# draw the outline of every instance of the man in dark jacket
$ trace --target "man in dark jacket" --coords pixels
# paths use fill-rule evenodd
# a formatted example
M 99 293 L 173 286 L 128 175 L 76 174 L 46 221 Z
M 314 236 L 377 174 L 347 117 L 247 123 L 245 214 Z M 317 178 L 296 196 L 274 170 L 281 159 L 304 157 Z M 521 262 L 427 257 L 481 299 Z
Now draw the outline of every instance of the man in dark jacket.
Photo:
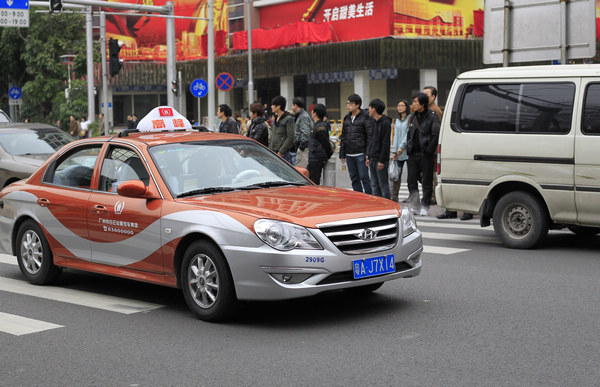
M 262 104 L 258 103 L 255 103 L 250 106 L 250 112 L 251 122 L 249 127 L 246 133 L 247 136 L 257 141 L 266 146 L 268 146 L 268 128 L 265 121 L 266 121 L 264 114 L 264 108 Z
M 372 135 L 372 139 L 370 147 L 367 151 L 368 158 L 367 162 L 370 172 L 371 184 L 373 195 L 385 198 L 390 200 L 390 189 L 388 179 L 388 170 L 390 155 L 391 119 L 384 114 L 386 106 L 382 100 L 376 98 L 371 101 L 369 105 L 369 114 L 375 121 L 375 126 Z
M 366 164 L 366 151 L 371 141 L 371 137 L 374 126 L 374 122 L 367 112 L 360 109 L 362 102 L 361 97 L 356 94 L 352 94 L 348 98 L 346 105 L 349 112 L 343 119 L 343 125 L 340 143 L 340 148 L 339 157 L 343 165 L 347 163 L 349 175 L 351 179 L 353 190 L 370 194 L 372 193 L 371 184 L 369 176 L 368 168 Z
M 432 197 L 433 165 L 433 156 L 436 151 L 439 135 L 440 125 L 440 121 L 436 113 L 428 109 L 429 97 L 423 93 L 419 93 L 413 99 L 413 103 L 412 107 L 414 112 L 409 124 L 407 137 L 408 171 L 407 183 L 409 191 L 409 197 L 406 201 L 413 201 L 418 199 L 418 177 L 422 174 L 422 179 L 423 195 L 421 201 L 421 206 L 420 215 L 427 216 Z
M 291 165 L 295 165 L 295 154 L 294 150 L 295 138 L 295 121 L 294 116 L 285 110 L 287 100 L 282 96 L 277 96 L 272 99 L 271 109 L 275 115 L 273 123 L 271 138 L 269 147 L 281 157 L 288 161 Z
M 308 165 L 309 177 L 315 184 L 319 185 L 323 169 L 327 161 L 331 156 L 333 152 L 329 140 L 329 129 L 327 121 L 325 121 L 326 111 L 325 105 L 319 103 L 314 106 L 311 114 L 314 124 L 310 131 L 308 149 Z
M 232 117 L 232 109 L 226 104 L 222 104 L 218 106 L 217 116 L 221 121 L 219 128 L 219 133 L 228 133 L 239 134 L 239 128 L 237 122 Z

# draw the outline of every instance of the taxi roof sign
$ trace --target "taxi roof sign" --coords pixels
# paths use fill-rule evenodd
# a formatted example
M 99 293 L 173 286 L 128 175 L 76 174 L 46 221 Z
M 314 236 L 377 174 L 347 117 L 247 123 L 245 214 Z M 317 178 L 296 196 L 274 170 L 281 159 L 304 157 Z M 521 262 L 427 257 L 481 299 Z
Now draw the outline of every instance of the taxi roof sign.
M 191 130 L 192 126 L 188 119 L 186 118 L 170 106 L 160 106 L 155 108 L 140 120 L 137 126 L 137 130 L 141 132 L 155 132 L 181 130 Z

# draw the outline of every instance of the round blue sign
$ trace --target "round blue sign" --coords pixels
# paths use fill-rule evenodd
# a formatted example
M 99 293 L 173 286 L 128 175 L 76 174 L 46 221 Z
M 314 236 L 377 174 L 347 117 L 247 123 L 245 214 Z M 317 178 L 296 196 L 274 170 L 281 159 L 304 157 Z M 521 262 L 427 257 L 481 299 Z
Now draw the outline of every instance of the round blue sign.
M 9 95 L 11 99 L 16 100 L 21 98 L 22 92 L 20 88 L 15 86 L 16 87 L 11 87 L 9 90 Z
M 227 91 L 233 88 L 234 82 L 233 76 L 230 74 L 225 72 L 221 72 L 223 73 L 218 74 L 215 80 L 216 87 L 220 90 L 225 91 Z
M 192 94 L 196 97 L 201 98 L 207 95 L 208 91 L 208 85 L 206 81 L 202 79 L 196 79 L 191 83 L 190 88 L 190 90 Z

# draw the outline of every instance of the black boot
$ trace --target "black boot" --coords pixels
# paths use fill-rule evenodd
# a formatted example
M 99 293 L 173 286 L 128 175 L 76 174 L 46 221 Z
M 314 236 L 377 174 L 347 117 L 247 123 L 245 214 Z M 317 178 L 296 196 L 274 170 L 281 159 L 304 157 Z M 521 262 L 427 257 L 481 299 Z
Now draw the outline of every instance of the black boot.
M 446 210 L 445 212 L 440 215 L 436 216 L 437 219 L 446 219 L 457 218 L 457 212 L 454 211 L 450 211 Z

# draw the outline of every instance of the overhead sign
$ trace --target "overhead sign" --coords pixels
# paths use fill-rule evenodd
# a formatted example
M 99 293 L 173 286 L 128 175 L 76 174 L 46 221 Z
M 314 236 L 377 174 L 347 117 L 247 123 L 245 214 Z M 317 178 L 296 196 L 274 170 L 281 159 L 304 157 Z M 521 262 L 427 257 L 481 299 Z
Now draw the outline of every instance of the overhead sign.
M 228 73 L 224 72 L 218 74 L 215 80 L 216 87 L 220 90 L 224 91 L 228 91 L 232 88 L 233 88 L 234 83 L 234 79 L 232 75 Z
M 10 99 L 17 100 L 21 98 L 22 94 L 22 92 L 20 88 L 15 86 L 16 87 L 11 87 L 9 90 L 9 95 Z
M 191 83 L 190 88 L 191 93 L 196 97 L 201 98 L 207 95 L 208 91 L 208 85 L 206 81 L 202 79 L 198 78 L 200 79 L 196 79 Z
M 0 0 L 0 27 L 29 27 L 29 0 Z
M 509 19 L 509 40 L 506 48 L 509 50 L 509 63 L 561 59 L 561 1 L 544 1 L 536 3 L 529 0 L 511 0 L 510 4 Z M 595 57 L 596 52 L 596 39 L 595 0 L 566 1 L 566 59 L 585 58 Z M 503 62 L 503 54 L 505 25 L 504 10 L 505 0 L 487 0 L 485 4 L 484 17 L 483 63 L 488 64 Z

